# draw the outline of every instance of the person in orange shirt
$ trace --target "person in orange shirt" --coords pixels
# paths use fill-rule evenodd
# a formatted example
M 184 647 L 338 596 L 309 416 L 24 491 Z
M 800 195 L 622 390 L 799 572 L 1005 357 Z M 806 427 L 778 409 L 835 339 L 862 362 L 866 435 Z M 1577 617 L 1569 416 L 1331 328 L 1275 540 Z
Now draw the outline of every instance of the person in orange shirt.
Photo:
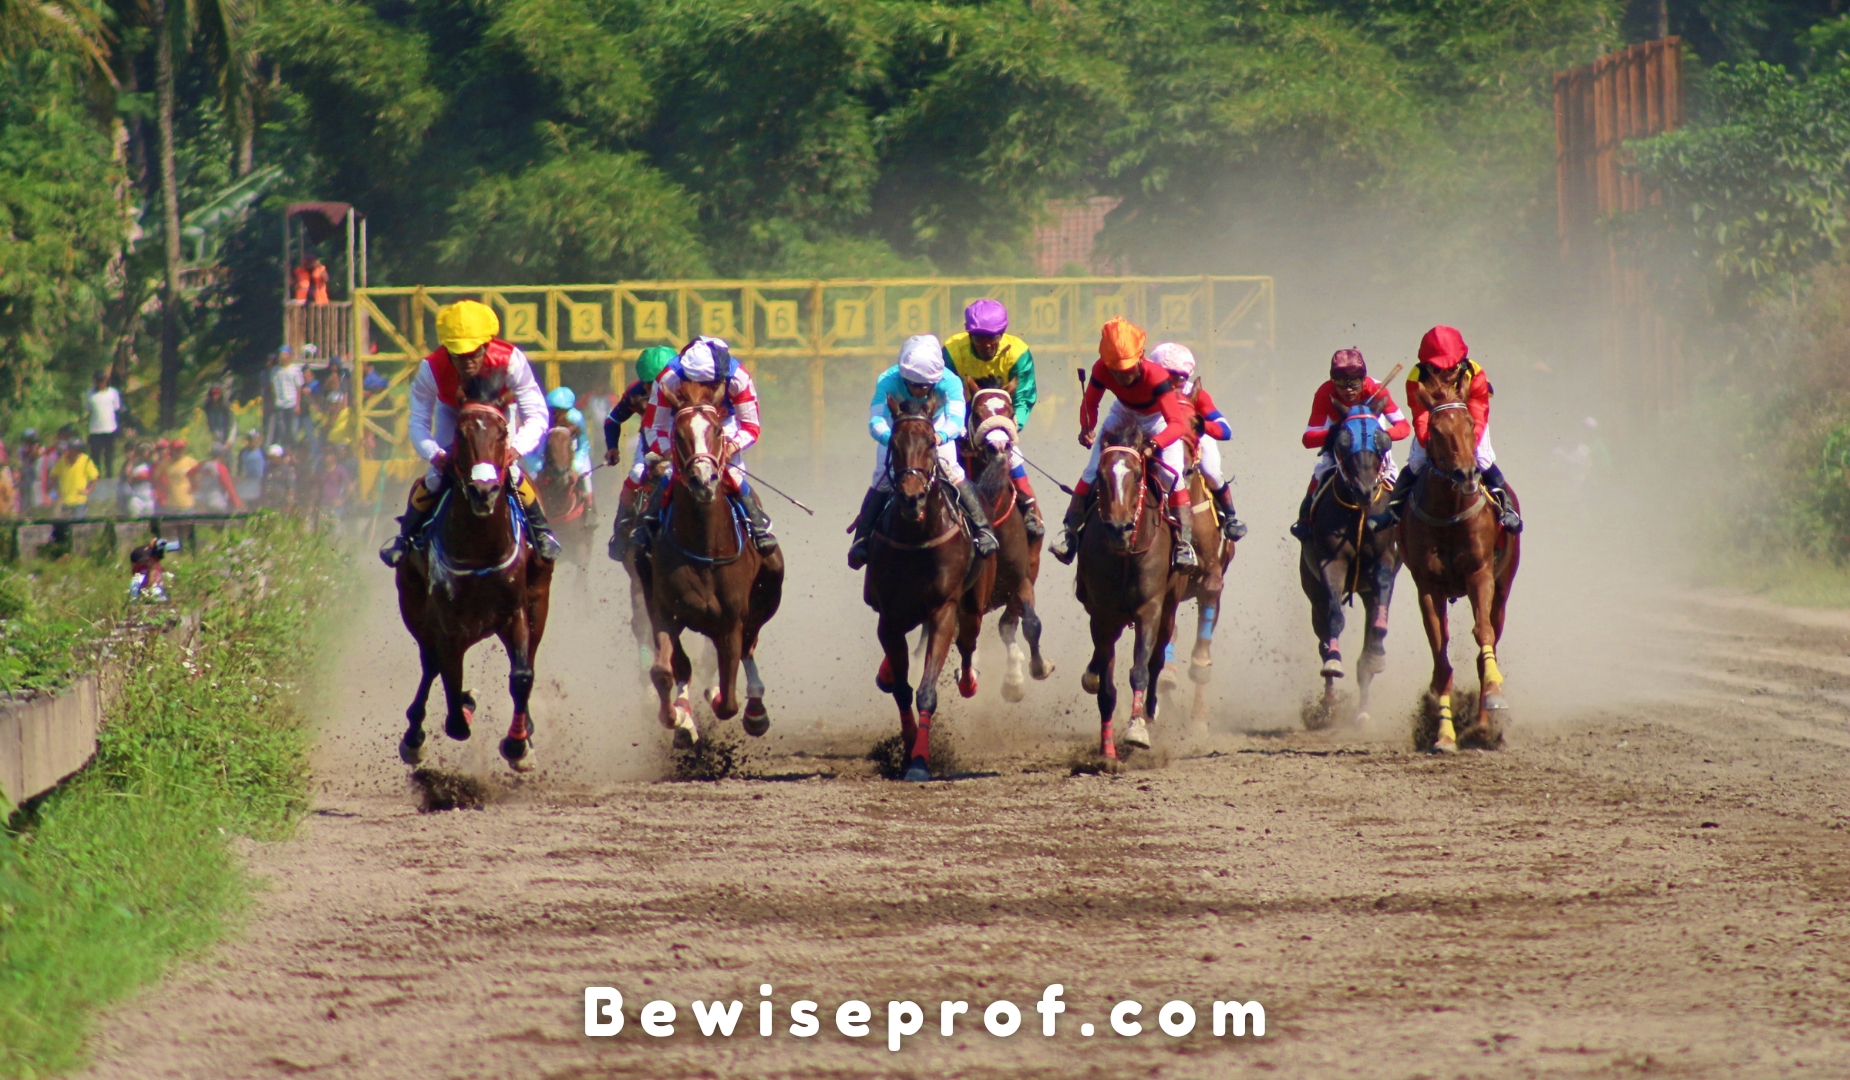
M 293 299 L 298 303 L 329 304 L 327 269 L 313 253 L 308 253 L 292 272 Z

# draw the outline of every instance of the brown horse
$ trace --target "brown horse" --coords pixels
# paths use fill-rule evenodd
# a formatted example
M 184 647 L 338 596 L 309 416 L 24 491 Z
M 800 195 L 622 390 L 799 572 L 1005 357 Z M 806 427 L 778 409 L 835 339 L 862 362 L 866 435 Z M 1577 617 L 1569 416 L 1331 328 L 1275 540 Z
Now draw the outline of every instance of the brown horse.
M 498 636 L 509 658 L 514 715 L 499 750 L 514 770 L 525 771 L 534 767 L 529 699 L 534 682 L 534 662 L 546 623 L 553 566 L 533 556 L 509 481 L 508 421 L 501 409 L 490 403 L 500 390 L 488 380 L 472 379 L 466 386 L 446 469 L 445 503 L 434 516 L 429 546 L 413 546 L 395 570 L 401 617 L 418 644 L 422 675 L 416 695 L 406 713 L 408 727 L 399 747 L 402 761 L 416 765 L 423 757 L 426 706 L 432 681 L 441 676 L 447 704 L 445 731 L 452 739 L 467 740 L 476 704 L 472 694 L 463 688 L 463 660 L 468 649 L 491 635 Z
M 1110 763 L 1119 760 L 1113 724 L 1117 695 L 1113 677 L 1116 644 L 1126 626 L 1134 627 L 1133 655 L 1129 673 L 1132 696 L 1131 717 L 1122 739 L 1127 746 L 1146 749 L 1150 746 L 1146 722 L 1157 715 L 1157 681 L 1174 628 L 1177 605 L 1189 585 L 1189 575 L 1171 573 L 1172 529 L 1164 509 L 1165 490 L 1151 478 L 1153 444 L 1135 429 L 1124 441 L 1112 440 L 1101 453 L 1095 503 L 1079 543 L 1076 590 L 1089 615 L 1094 651 L 1081 682 L 1084 690 L 1098 696 L 1101 725 L 1101 753 Z
M 573 466 L 575 432 L 570 426 L 562 424 L 550 428 L 542 445 L 543 468 L 533 479 L 536 491 L 567 557 L 582 566 L 589 566 L 595 529 L 595 510 L 591 498 L 581 490 L 581 477 Z
M 1017 632 L 1025 632 L 1029 651 L 1028 668 L 1035 680 L 1044 680 L 1054 672 L 1054 665 L 1043 658 L 1040 643 L 1042 624 L 1035 610 L 1035 590 L 1041 561 L 1041 541 L 1030 540 L 1009 473 L 1010 458 L 1018 433 L 1013 422 L 1012 385 L 975 388 L 970 397 L 970 434 L 962 448 L 965 467 L 972 478 L 998 540 L 998 551 L 980 573 L 991 578 L 979 591 L 989 599 L 986 610 L 975 608 L 979 587 L 967 591 L 960 609 L 960 647 L 966 635 L 973 641 L 987 610 L 1003 610 L 997 627 L 1006 647 L 1008 660 L 1001 692 L 1005 701 L 1018 702 L 1025 698 L 1024 657 Z M 968 685 L 967 697 L 975 694 L 976 680 L 971 653 L 965 653 L 960 692 Z M 1007 437 L 1000 448 L 990 436 L 998 432 Z
M 1182 587 L 1179 603 L 1195 600 L 1197 604 L 1197 636 L 1191 652 L 1188 675 L 1195 688 L 1190 717 L 1196 724 L 1205 724 L 1207 715 L 1207 687 L 1212 675 L 1212 641 L 1219 617 L 1225 574 L 1236 554 L 1236 542 L 1225 537 L 1221 531 L 1220 510 L 1196 465 L 1197 458 L 1192 445 L 1188 450 L 1190 494 L 1194 504 L 1192 519 L 1193 543 L 1202 556 L 1200 572 L 1184 575 L 1178 582 Z M 1179 688 L 1179 680 L 1172 674 L 1174 645 L 1166 645 L 1162 659 L 1159 687 L 1163 693 L 1171 693 Z
M 877 634 L 885 655 L 875 681 L 878 688 L 894 697 L 900 716 L 903 749 L 907 756 L 906 781 L 929 781 L 929 740 L 931 723 L 937 708 L 937 681 L 955 633 L 971 679 L 965 696 L 975 693 L 974 673 L 968 667 L 982 613 L 990 607 L 984 586 L 993 581 L 995 559 L 977 559 L 952 485 L 939 472 L 937 456 L 938 435 L 931 421 L 942 399 L 935 393 L 924 399 L 888 397 L 888 412 L 893 419 L 887 466 L 892 495 L 883 520 L 876 523 L 864 581 L 864 601 L 879 614 Z M 923 625 L 924 655 L 917 693 L 908 682 L 907 633 Z M 962 602 L 980 615 L 977 619 L 959 620 Z
M 1450 752 L 1461 746 L 1497 749 L 1503 741 L 1502 721 L 1507 707 L 1494 651 L 1503 631 L 1507 601 L 1519 564 L 1520 538 L 1500 527 L 1496 504 L 1479 479 L 1474 428 L 1461 383 L 1462 366 L 1456 373 L 1428 371 L 1413 389 L 1430 411 L 1427 447 L 1429 466 L 1420 472 L 1400 524 L 1401 551 L 1418 593 L 1434 669 L 1416 747 Z M 1453 669 L 1448 657 L 1448 604 L 1467 596 L 1472 606 L 1481 691 L 1477 713 L 1462 732 L 1455 732 L 1451 707 Z
M 724 492 L 727 470 L 721 413 L 713 403 L 719 389 L 689 381 L 674 395 L 664 390 L 661 405 L 673 412 L 673 477 L 665 509 L 666 519 L 648 551 L 637 554 L 637 569 L 644 584 L 655 645 L 650 675 L 660 700 L 659 720 L 673 731 L 676 748 L 689 749 L 700 739 L 687 693 L 693 666 L 680 641 L 683 629 L 693 629 L 712 640 L 718 657 L 718 685 L 707 692 L 714 716 L 723 721 L 741 713 L 736 680 L 742 663 L 747 677 L 742 727 L 753 737 L 764 735 L 770 724 L 754 654 L 761 629 L 774 616 L 781 602 L 785 566 L 781 551 L 760 553 L 749 538 L 741 511 Z

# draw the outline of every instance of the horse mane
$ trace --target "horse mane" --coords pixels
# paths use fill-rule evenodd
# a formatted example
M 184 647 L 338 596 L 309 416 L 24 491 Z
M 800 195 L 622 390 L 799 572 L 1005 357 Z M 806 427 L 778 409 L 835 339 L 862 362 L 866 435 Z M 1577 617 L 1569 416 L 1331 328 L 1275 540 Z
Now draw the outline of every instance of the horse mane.
M 934 416 L 945 400 L 941 392 L 935 390 L 925 398 L 918 398 L 909 394 L 889 396 L 889 410 L 895 419 L 903 417 L 922 417 L 929 418 Z
M 708 384 L 683 380 L 678 389 L 678 394 L 671 394 L 665 391 L 663 397 L 665 402 L 674 399 L 676 408 L 710 405 L 723 394 L 723 383 Z
M 499 404 L 506 391 L 505 375 L 501 370 L 481 372 L 464 380 L 460 389 L 462 400 L 467 404 Z
M 1141 427 L 1132 425 L 1106 436 L 1104 442 L 1106 447 L 1123 447 L 1135 449 L 1141 449 L 1150 441 Z

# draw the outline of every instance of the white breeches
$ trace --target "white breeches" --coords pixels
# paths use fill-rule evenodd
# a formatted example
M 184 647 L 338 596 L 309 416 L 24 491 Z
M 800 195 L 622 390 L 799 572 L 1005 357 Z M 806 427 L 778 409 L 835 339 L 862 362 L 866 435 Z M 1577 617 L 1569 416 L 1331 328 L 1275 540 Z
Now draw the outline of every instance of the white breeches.
M 1479 471 L 1485 471 L 1495 464 L 1496 459 L 1492 446 L 1487 423 L 1482 438 L 1476 447 L 1476 464 Z M 1424 467 L 1428 459 L 1425 447 L 1415 439 L 1409 455 L 1408 468 L 1417 470 Z
M 1199 441 L 1197 452 L 1198 467 L 1209 488 L 1214 491 L 1218 491 L 1225 486 L 1218 441 L 1205 435 Z
M 945 441 L 938 444 L 936 454 L 940 469 L 953 484 L 962 484 L 967 477 L 957 457 L 955 441 Z M 876 453 L 876 462 L 870 486 L 880 490 L 890 490 L 891 485 L 888 475 L 889 452 L 887 445 L 877 444 Z
M 1096 480 L 1102 453 L 1105 448 L 1108 436 L 1123 434 L 1134 428 L 1139 428 L 1152 439 L 1164 430 L 1166 422 L 1161 413 L 1144 415 L 1133 412 L 1114 400 L 1099 430 L 1081 477 L 1083 483 L 1091 486 Z M 1174 488 L 1176 479 L 1182 476 L 1186 468 L 1185 446 L 1179 438 L 1160 451 L 1160 458 L 1169 470 L 1159 481 L 1165 490 Z
M 642 432 L 637 433 L 632 453 L 633 463 L 628 475 L 629 481 L 636 486 L 644 483 L 646 477 L 647 467 L 646 456 L 648 452 L 647 441 Z

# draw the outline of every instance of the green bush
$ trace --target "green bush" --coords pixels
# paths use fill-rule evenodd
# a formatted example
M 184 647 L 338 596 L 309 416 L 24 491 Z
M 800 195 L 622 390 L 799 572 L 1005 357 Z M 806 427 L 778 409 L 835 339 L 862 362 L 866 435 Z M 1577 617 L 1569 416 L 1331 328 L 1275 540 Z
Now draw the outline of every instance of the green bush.
M 325 603 L 338 561 L 327 540 L 291 520 L 270 518 L 206 543 L 184 563 L 176 605 L 201 616 L 192 646 L 158 635 L 147 636 L 121 657 L 128 673 L 99 740 L 98 754 L 86 770 L 15 818 L 0 840 L 0 1076 L 39 1076 L 80 1066 L 87 1019 L 93 1010 L 160 976 L 173 958 L 214 942 L 234 919 L 249 890 L 229 844 L 231 836 L 284 837 L 305 806 L 309 742 L 294 691 L 315 654 L 314 627 L 338 605 Z

